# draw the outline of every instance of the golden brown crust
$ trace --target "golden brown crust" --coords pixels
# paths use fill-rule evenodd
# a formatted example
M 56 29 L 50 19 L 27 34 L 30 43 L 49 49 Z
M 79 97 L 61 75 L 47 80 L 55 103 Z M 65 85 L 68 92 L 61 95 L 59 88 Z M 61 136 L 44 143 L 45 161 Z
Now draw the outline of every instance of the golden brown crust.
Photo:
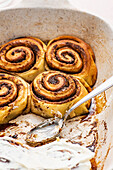
M 28 113 L 30 110 L 30 91 L 29 84 L 26 82 L 21 78 L 20 77 L 7 74 L 3 73 L 0 73 L 0 124 L 6 123 L 10 120 L 16 117 L 21 114 Z
M 91 86 L 96 82 L 97 74 L 97 69 L 95 63 L 95 56 L 90 46 L 86 43 L 78 38 L 70 36 L 62 36 L 54 39 L 49 42 L 47 47 L 46 58 L 45 69 L 48 70 L 55 70 L 62 71 L 66 73 L 71 74 L 74 76 L 78 76 L 82 78 Z
M 74 104 L 90 92 L 91 90 L 90 86 L 94 85 L 97 75 L 97 69 L 95 63 L 95 56 L 90 46 L 86 43 L 78 38 L 70 36 L 61 36 L 49 41 L 48 45 L 46 50 L 46 45 L 39 39 L 32 37 L 19 38 L 11 41 L 3 45 L 0 50 L 0 72 L 4 72 L 0 74 L 0 107 L 2 108 L 0 111 L 0 123 L 4 123 L 22 113 L 23 112 L 29 112 L 31 104 L 31 111 L 42 116 L 47 117 L 52 117 L 59 114 L 61 112 L 62 117 L 68 109 Z M 90 100 L 77 108 L 72 112 L 71 111 L 70 117 L 72 117 L 86 113 L 88 113 L 88 109 L 90 105 Z M 12 75 L 17 75 L 25 79 L 26 81 L 31 82 L 30 91 L 28 85 L 25 81 L 18 77 Z M 21 93 L 17 91 L 20 86 L 18 86 L 18 81 L 22 82 Z M 20 95 L 21 101 L 19 100 L 17 104 L 11 105 L 17 100 L 19 93 Z M 21 110 L 19 106 L 16 113 L 13 111 L 21 104 Z M 30 93 L 31 90 L 31 103 L 30 101 Z M 44 72 L 45 69 L 50 71 Z M 10 78 L 14 76 L 14 80 Z M 46 54 L 46 62 L 45 59 L 45 52 Z M 44 69 L 44 61 L 45 63 L 45 67 Z
M 27 37 L 25 38 L 21 38 L 10 41 L 8 43 L 4 44 L 0 50 L 0 71 L 12 74 L 17 75 L 23 78 L 27 81 L 30 82 L 40 73 L 44 71 L 44 63 L 45 57 L 46 45 L 39 39 L 31 37 Z
M 54 117 L 54 116 L 59 114 L 59 111 L 62 115 L 63 116 L 65 114 L 66 110 L 67 110 L 74 104 L 86 95 L 88 94 L 88 86 L 90 91 L 91 90 L 89 86 L 87 84 L 87 89 L 81 82 L 78 78 L 72 77 L 64 73 L 62 73 L 58 71 L 48 71 L 40 74 L 36 77 L 31 85 L 30 92 L 31 90 L 31 110 L 32 112 L 42 116 L 45 117 Z M 90 101 L 87 102 L 80 106 L 76 109 L 70 114 L 70 117 L 75 117 L 73 116 L 80 115 L 86 113 L 88 113 L 88 109 L 90 105 Z

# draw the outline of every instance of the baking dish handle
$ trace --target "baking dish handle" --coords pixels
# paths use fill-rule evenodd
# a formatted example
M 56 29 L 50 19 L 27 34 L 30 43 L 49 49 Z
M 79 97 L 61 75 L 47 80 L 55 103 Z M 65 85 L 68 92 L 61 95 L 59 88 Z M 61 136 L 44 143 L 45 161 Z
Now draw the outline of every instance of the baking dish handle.
M 73 8 L 73 7 L 69 1 L 67 0 L 60 0 L 62 1 L 56 0 L 17 0 L 19 1 L 12 0 L 5 0 L 3 4 L 0 3 L 0 10 L 4 9 L 21 8 L 38 8 L 36 7 L 43 8 L 56 8 L 54 9 L 59 8 L 64 9 L 69 8 L 67 9 L 71 8 L 69 9 Z M 10 1 L 10 3 L 8 2 Z

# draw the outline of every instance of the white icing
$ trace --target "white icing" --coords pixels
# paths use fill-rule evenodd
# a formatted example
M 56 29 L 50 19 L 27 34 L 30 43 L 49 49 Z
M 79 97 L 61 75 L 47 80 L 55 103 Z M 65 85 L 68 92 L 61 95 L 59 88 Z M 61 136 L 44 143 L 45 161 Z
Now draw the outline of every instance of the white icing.
M 19 107 L 20 106 L 13 106 L 13 110 Z
M 94 157 L 94 153 L 92 152 L 88 149 L 84 147 L 77 144 L 73 144 L 62 139 L 63 140 L 53 142 L 40 147 L 35 148 L 31 148 L 27 149 L 20 146 L 12 145 L 8 142 L 4 140 L 6 138 L 0 138 L 0 157 L 6 158 L 6 159 L 10 160 L 10 163 L 8 163 L 0 162 L 0 170 L 8 170 L 12 168 L 17 169 L 15 168 L 19 168 L 22 170 L 33 170 L 54 169 L 70 169 L 77 166 L 77 170 L 90 170 L 91 166 L 90 159 Z

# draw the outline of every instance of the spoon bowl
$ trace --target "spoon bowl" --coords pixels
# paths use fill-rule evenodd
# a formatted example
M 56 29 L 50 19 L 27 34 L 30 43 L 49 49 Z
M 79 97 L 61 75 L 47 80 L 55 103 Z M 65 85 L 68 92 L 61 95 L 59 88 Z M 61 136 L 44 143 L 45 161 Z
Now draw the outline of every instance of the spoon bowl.
M 36 146 L 44 144 L 54 140 L 57 136 L 58 138 L 58 133 L 59 135 L 63 125 L 63 119 L 57 118 L 50 118 L 52 119 L 48 119 L 43 122 L 39 124 L 28 132 L 27 135 L 26 139 L 27 143 L 31 146 Z

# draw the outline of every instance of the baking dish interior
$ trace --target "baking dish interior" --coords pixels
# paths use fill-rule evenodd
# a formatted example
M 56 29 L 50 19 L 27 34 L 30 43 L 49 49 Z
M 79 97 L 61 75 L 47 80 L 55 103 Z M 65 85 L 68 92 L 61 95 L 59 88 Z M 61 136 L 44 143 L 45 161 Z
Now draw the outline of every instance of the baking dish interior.
M 37 37 L 44 41 L 47 41 L 58 36 L 63 35 L 70 35 L 75 36 L 82 39 L 91 45 L 94 51 L 96 58 L 96 62 L 98 70 L 98 74 L 97 81 L 95 87 L 100 84 L 108 78 L 113 75 L 113 68 L 112 70 L 113 62 L 113 32 L 109 25 L 102 20 L 92 15 L 78 11 L 74 10 L 45 8 L 26 8 L 22 9 L 13 9 L 2 11 L 0 13 L 0 45 L 10 40 L 18 37 L 31 36 Z M 112 163 L 113 151 L 112 147 L 113 143 L 112 136 L 113 138 L 113 130 L 112 126 L 113 118 L 112 114 L 113 106 L 113 87 L 105 92 L 106 98 L 107 103 L 102 112 L 97 115 L 98 120 L 99 118 L 98 135 L 98 143 L 96 151 L 96 159 L 98 163 L 98 169 L 108 169 L 113 166 Z M 104 124 L 104 129 L 103 131 L 102 124 Z

